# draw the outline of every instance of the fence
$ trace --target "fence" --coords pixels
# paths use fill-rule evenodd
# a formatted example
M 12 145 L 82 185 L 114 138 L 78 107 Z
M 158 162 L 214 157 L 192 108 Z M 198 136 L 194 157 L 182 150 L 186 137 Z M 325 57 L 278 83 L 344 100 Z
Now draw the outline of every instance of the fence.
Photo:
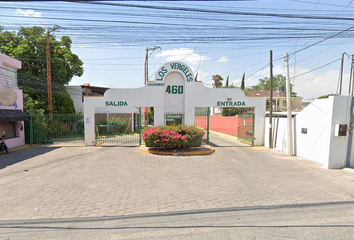
M 36 114 L 31 116 L 31 120 L 25 122 L 25 140 L 27 144 L 46 143 L 77 144 L 84 144 L 84 114 Z

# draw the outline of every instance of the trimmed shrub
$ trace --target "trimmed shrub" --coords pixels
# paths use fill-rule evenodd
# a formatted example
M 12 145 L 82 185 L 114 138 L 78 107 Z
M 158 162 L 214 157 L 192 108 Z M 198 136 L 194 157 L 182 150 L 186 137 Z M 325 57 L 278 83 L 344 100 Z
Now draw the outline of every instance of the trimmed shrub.
M 189 149 L 192 147 L 198 147 L 202 145 L 202 140 L 205 133 L 203 129 L 198 128 L 194 126 L 172 125 L 173 126 L 153 127 L 147 127 L 143 129 L 142 136 L 145 143 L 145 146 L 150 147 L 169 149 L 176 148 L 180 148 Z

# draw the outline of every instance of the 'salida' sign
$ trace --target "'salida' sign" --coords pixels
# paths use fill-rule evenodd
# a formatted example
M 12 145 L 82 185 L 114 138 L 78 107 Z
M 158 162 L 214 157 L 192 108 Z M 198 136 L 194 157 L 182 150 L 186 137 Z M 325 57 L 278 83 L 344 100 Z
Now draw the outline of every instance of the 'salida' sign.
M 128 106 L 128 105 L 127 101 L 105 101 L 105 106 Z

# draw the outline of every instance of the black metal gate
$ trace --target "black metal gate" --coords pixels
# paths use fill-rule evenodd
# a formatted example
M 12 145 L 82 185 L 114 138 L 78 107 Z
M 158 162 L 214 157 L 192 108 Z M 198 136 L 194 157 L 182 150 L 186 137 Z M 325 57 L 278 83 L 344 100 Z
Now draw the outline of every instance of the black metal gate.
M 195 110 L 195 126 L 206 130 L 206 134 L 203 137 L 203 141 L 208 144 L 209 144 L 210 137 L 209 128 L 210 112 L 210 108 L 208 107 L 196 107 Z
M 108 112 L 106 113 L 95 113 L 95 133 L 96 145 L 111 145 L 134 146 L 139 146 L 141 142 L 140 134 L 141 126 L 141 114 L 137 113 L 112 113 Z

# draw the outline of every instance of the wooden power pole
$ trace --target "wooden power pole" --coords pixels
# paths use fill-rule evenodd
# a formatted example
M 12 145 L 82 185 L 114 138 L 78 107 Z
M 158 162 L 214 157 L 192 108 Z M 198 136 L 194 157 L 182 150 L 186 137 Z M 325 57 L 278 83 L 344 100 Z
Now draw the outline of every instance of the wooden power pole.
M 59 29 L 60 27 L 58 26 L 53 27 L 55 28 L 48 28 L 47 35 L 47 46 L 46 53 L 47 71 L 47 77 L 48 95 L 48 102 L 49 114 L 51 114 L 53 113 L 52 109 L 52 95 L 51 76 L 51 68 L 50 49 L 50 33 L 55 31 Z
M 161 47 L 157 46 L 155 46 L 151 48 L 146 48 L 146 55 L 144 69 L 145 70 L 144 73 L 144 87 L 147 83 L 148 79 L 148 59 L 149 57 L 152 53 L 152 52 L 151 53 L 150 55 L 148 53 L 149 51 L 154 51 L 157 49 L 161 49 Z M 145 127 L 149 126 L 148 125 L 148 109 L 149 108 L 145 107 L 145 112 L 144 110 L 145 115 L 145 119 L 144 124 L 145 122 Z

